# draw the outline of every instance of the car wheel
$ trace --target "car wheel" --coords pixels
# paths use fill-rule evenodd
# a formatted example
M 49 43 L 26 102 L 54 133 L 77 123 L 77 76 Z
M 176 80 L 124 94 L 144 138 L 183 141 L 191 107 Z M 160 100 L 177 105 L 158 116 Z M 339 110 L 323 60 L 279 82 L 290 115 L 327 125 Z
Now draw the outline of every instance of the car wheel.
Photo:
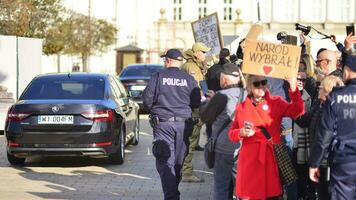
M 139 123 L 139 116 L 138 114 L 135 124 L 134 137 L 132 143 L 132 145 L 138 145 L 139 141 L 140 126 Z
M 7 153 L 7 158 L 10 164 L 13 165 L 24 165 L 26 158 L 22 158 L 16 157 L 14 155 Z
M 117 148 L 115 152 L 109 155 L 109 160 L 111 164 L 122 164 L 124 162 L 125 154 L 125 133 L 123 128 L 121 128 L 120 131 L 120 133 L 118 137 L 118 141 Z

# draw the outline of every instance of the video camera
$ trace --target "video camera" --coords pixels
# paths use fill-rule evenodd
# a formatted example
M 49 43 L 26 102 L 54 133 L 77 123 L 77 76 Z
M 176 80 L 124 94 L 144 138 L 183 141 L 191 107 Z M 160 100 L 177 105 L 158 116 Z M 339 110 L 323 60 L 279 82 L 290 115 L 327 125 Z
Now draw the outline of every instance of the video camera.
M 292 35 L 288 35 L 287 32 L 283 31 L 281 33 L 280 31 L 277 35 L 277 40 L 280 40 L 282 43 L 283 44 L 297 45 L 297 37 Z
M 277 40 L 280 40 L 281 41 L 286 39 L 288 35 L 285 31 L 281 31 L 283 32 L 279 32 L 277 35 Z
M 304 35 L 308 35 L 309 34 L 311 30 L 311 26 L 305 26 L 298 23 L 295 24 L 296 30 L 298 30 L 302 31 Z

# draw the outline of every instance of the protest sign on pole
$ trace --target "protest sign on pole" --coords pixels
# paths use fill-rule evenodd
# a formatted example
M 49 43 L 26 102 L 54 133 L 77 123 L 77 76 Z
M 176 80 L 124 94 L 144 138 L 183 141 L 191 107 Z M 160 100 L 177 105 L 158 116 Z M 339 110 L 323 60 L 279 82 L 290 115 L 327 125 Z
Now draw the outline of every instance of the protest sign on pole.
M 263 26 L 259 24 L 253 24 L 250 29 L 245 38 L 246 40 L 255 41 L 257 40 L 259 36 L 262 32 L 263 30 Z
M 219 54 L 221 48 L 223 48 L 223 42 L 220 30 L 220 29 L 217 12 L 212 14 L 207 16 L 191 23 L 193 33 L 195 41 L 196 42 L 201 42 L 211 48 L 211 49 L 208 53 L 207 51 L 207 56 L 211 56 Z
M 297 46 L 291 45 L 273 43 L 257 41 L 246 40 L 246 46 L 244 51 L 243 64 L 242 69 L 243 73 L 272 77 L 279 78 L 292 77 L 296 77 L 298 72 L 300 56 L 301 52 L 301 48 Z

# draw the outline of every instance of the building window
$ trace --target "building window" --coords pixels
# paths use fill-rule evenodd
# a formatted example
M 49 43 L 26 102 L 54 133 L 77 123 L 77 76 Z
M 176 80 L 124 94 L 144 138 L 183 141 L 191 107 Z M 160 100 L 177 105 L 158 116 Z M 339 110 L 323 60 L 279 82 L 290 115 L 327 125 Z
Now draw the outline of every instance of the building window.
M 325 20 L 325 16 L 326 0 L 302 0 L 300 1 L 299 16 L 301 21 L 310 22 L 324 22 Z
M 224 21 L 231 21 L 232 19 L 232 0 L 224 0 Z
M 333 1 L 329 0 L 328 3 L 328 19 L 332 21 L 337 22 L 349 23 L 353 22 L 353 20 L 355 16 L 355 1 L 353 0 L 343 0 Z
M 173 0 L 173 20 L 176 21 L 181 21 L 182 19 L 182 0 Z
M 272 5 L 272 0 L 260 0 L 259 2 L 260 8 L 260 17 L 262 22 L 269 22 L 271 21 L 271 17 L 272 11 L 271 13 Z M 255 14 L 254 14 L 257 18 L 256 18 L 258 22 L 258 19 L 258 10 L 256 10 L 257 13 Z
M 300 1 L 290 0 L 274 0 L 273 3 L 273 17 L 274 21 L 279 22 L 294 22 L 298 21 L 298 2 Z
M 207 16 L 207 0 L 199 0 L 199 5 L 198 9 L 199 19 L 204 17 Z

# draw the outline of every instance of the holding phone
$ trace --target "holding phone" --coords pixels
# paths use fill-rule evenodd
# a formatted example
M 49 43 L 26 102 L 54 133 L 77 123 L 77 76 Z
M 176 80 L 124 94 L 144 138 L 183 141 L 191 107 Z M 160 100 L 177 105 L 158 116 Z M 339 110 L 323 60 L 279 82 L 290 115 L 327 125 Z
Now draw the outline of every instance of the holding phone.
M 352 35 L 355 35 L 355 32 L 354 25 L 350 25 L 352 26 L 346 26 L 346 34 L 349 35 L 352 33 Z
M 253 123 L 248 121 L 244 121 L 244 127 L 247 129 L 252 129 L 253 127 Z
M 254 135 L 255 133 L 253 126 L 254 126 L 252 122 L 246 121 L 244 121 L 244 126 L 241 130 L 240 132 L 240 136 L 246 137 L 250 137 Z

